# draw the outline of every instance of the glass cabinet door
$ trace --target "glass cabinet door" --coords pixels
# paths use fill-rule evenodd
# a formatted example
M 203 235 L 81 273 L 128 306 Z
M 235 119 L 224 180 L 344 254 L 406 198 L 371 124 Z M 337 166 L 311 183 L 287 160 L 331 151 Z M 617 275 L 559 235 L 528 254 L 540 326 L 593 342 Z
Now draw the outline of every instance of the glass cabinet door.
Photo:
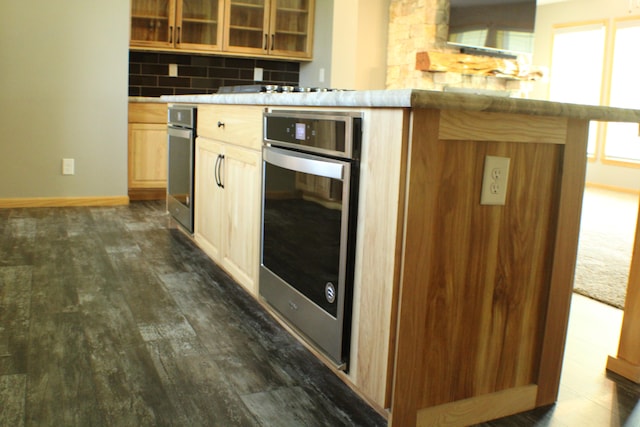
M 313 0 L 272 0 L 271 20 L 270 53 L 275 55 L 298 56 L 306 57 L 310 56 L 311 50 L 311 28 L 313 21 Z
M 238 52 L 258 53 L 267 54 L 269 47 L 268 20 L 270 16 L 266 13 L 268 4 L 265 0 L 231 0 L 227 2 L 226 25 L 226 33 L 225 48 Z
M 131 19 L 131 45 L 146 46 L 168 47 L 173 44 L 173 31 L 175 24 L 175 10 L 174 1 L 168 0 L 132 0 Z
M 181 0 L 178 6 L 177 15 L 178 25 L 177 23 L 176 46 L 183 48 L 191 48 L 206 47 L 209 51 L 213 47 L 220 45 L 222 33 L 222 21 L 223 11 L 221 7 L 221 0 Z

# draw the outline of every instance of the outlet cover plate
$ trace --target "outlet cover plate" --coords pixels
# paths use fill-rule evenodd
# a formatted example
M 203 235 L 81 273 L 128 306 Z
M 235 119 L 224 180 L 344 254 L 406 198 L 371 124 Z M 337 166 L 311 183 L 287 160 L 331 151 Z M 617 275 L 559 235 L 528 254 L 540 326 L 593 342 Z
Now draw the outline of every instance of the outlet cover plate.
M 505 205 L 506 201 L 507 188 L 509 175 L 510 158 L 506 157 L 492 156 L 486 156 L 485 159 L 482 186 L 480 203 L 483 205 Z

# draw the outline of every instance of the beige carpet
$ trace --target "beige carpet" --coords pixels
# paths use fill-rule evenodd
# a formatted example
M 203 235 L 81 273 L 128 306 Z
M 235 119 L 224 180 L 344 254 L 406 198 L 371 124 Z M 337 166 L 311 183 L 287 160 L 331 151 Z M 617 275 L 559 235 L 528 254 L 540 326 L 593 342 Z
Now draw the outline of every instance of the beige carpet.
M 597 188 L 587 187 L 584 197 L 579 245 L 574 287 L 575 292 L 619 308 L 623 308 L 636 225 L 638 206 L 638 195 L 622 193 Z

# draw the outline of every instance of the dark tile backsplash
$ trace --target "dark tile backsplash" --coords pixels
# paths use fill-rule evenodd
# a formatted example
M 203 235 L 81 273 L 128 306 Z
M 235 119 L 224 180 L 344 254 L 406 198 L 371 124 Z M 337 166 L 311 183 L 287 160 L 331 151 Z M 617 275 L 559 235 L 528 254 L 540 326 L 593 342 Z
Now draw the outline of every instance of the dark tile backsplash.
M 241 85 L 254 84 L 253 77 L 255 67 L 263 68 L 263 84 L 289 85 L 294 86 L 299 85 L 299 63 L 284 61 L 204 55 L 129 51 L 129 96 L 152 96 L 215 93 L 220 86 Z M 178 77 L 169 77 L 169 64 L 177 64 L 178 70 Z

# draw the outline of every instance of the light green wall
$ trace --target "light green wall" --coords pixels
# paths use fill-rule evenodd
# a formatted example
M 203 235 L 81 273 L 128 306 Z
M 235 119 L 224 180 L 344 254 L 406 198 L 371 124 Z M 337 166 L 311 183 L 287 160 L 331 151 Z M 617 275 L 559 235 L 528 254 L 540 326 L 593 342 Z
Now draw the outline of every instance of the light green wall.
M 0 198 L 43 197 L 123 196 L 127 194 L 127 105 L 129 0 L 23 0 L 0 2 L 0 140 Z M 75 158 L 75 176 L 61 175 L 61 158 Z

